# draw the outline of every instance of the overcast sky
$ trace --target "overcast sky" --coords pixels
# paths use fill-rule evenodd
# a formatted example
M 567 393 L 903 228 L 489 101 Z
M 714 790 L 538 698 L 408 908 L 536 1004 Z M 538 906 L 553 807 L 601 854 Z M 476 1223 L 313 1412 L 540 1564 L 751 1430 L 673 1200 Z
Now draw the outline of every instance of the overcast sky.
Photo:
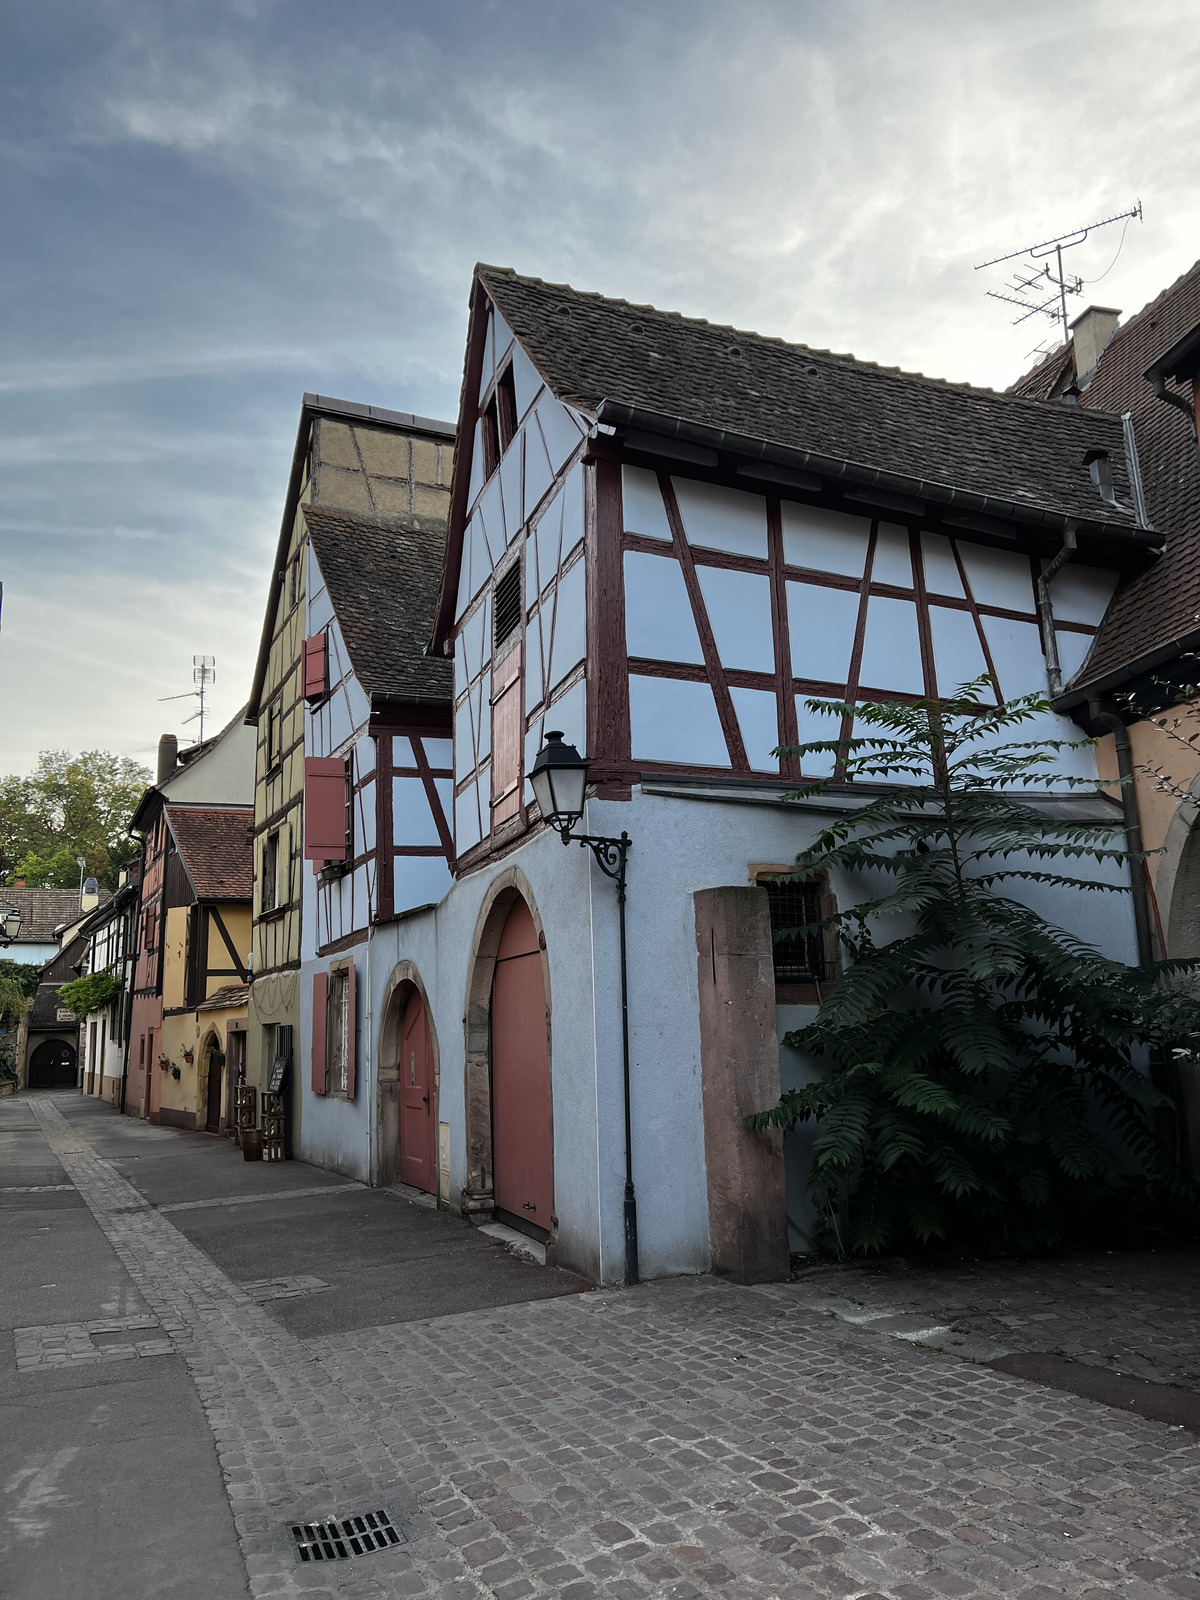
M 0 42 L 3 250 L 0 286 L 0 581 L 0 773 L 29 769 L 41 748 L 107 748 L 143 759 L 190 708 L 157 700 L 189 689 L 194 652 L 217 656 L 216 716 L 230 718 L 247 694 L 303 391 L 455 418 L 471 267 L 476 260 L 948 378 L 1004 387 L 1049 326 L 1015 328 L 985 294 L 1004 274 L 973 272 L 976 261 L 1143 202 L 1143 224 L 1106 228 L 1072 254 L 1071 266 L 1090 281 L 1080 301 L 1136 311 L 1200 255 L 1200 52 L 1196 5 L 1179 0 L 980 4 L 950 0 L 609 0 L 603 7 L 569 0 L 147 0 L 3 0 Z

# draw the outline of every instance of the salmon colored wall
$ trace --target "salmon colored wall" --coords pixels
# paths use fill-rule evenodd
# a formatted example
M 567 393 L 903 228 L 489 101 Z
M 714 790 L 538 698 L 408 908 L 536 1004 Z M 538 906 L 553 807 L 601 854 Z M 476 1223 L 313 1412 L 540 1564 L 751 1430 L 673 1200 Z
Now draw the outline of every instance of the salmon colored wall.
M 1176 795 L 1159 790 L 1154 779 L 1140 768 L 1163 769 L 1177 788 L 1186 789 L 1200 773 L 1200 754 L 1187 748 L 1151 721 L 1143 721 L 1130 725 L 1129 733 L 1144 846 L 1147 851 L 1161 850 L 1169 827 L 1180 803 Z M 1097 744 L 1097 761 L 1102 780 L 1116 780 L 1117 766 L 1113 736 L 1105 735 Z M 1180 719 L 1182 735 L 1200 732 L 1200 707 L 1198 703 L 1196 717 L 1188 718 L 1186 705 L 1163 714 L 1167 717 Z M 1146 862 L 1152 883 L 1156 879 L 1161 856 L 1154 855 Z M 1115 787 L 1106 791 L 1119 800 L 1121 791 Z

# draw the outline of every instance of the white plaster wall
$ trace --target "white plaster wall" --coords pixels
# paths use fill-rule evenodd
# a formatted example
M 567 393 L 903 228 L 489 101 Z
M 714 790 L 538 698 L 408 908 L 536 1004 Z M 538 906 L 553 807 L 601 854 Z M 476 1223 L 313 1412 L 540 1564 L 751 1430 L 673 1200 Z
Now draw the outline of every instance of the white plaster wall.
M 162 785 L 162 791 L 171 804 L 252 805 L 254 798 L 257 729 L 241 721 L 240 716 L 222 735 L 212 749 L 180 769 Z
M 514 865 L 526 876 L 546 934 L 550 987 L 555 1197 L 560 1261 L 606 1281 L 619 1281 L 623 1270 L 623 1134 L 617 904 L 615 888 L 583 850 L 541 833 L 498 862 L 456 883 L 436 908 L 388 923 L 354 951 L 359 987 L 358 1095 L 353 1104 L 313 1096 L 309 1084 L 312 970 L 328 970 L 329 960 L 304 962 L 301 1025 L 302 1156 L 368 1182 L 377 1160 L 368 1110 L 374 1108 L 380 997 L 398 960 L 413 962 L 429 996 L 441 1068 L 439 1121 L 450 1124 L 452 1205 L 466 1183 L 463 1020 L 472 944 L 489 885 Z M 748 883 L 752 866 L 788 864 L 828 818 L 814 809 L 683 799 L 638 790 L 630 803 L 590 801 L 585 827 L 594 834 L 630 833 L 628 920 L 632 1113 L 642 1269 L 645 1277 L 704 1271 L 709 1263 L 706 1174 L 701 1103 L 697 973 L 693 896 L 697 889 Z M 1105 953 L 1127 962 L 1136 955 L 1128 897 L 1105 899 L 1103 920 L 1096 917 L 1096 899 L 1084 892 L 1029 885 L 1021 897 L 1085 939 L 1103 931 Z M 794 1248 L 802 1248 L 813 1216 L 802 1191 L 806 1134 L 789 1141 L 789 1210 Z M 803 1081 L 812 1068 L 784 1051 L 781 1066 L 784 1084 Z M 780 1008 L 780 1034 L 812 1014 L 803 1008 Z M 842 904 L 857 896 L 856 885 L 835 881 L 830 886 Z

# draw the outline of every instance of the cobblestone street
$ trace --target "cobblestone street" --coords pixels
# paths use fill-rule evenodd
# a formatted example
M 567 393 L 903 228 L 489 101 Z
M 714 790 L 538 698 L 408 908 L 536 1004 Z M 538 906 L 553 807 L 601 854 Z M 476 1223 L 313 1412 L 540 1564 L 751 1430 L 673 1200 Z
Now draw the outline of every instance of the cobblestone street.
M 467 1238 L 455 1275 L 487 1298 L 480 1308 L 400 1318 L 385 1283 L 376 1292 L 388 1314 L 373 1324 L 330 1287 L 329 1259 L 234 1278 L 180 1227 L 213 1210 L 184 1209 L 116 1171 L 148 1150 L 146 1130 L 68 1097 L 28 1097 L 0 1119 L 42 1141 L 36 1184 L 12 1184 L 9 1207 L 60 1204 L 73 1185 L 136 1291 L 137 1302 L 18 1326 L 7 1349 L 3 1415 L 37 1402 L 38 1386 L 180 1364 L 200 1399 L 231 1513 L 225 1565 L 198 1594 L 597 1600 L 704 1596 L 805 1597 L 1045 1596 L 1200 1597 L 1200 1544 L 1196 1532 L 1200 1439 L 1193 1431 L 1008 1376 L 979 1363 L 1011 1351 L 1062 1351 L 1111 1370 L 1196 1386 L 1197 1266 L 1192 1258 L 1147 1257 L 953 1269 L 834 1269 L 751 1290 L 700 1278 L 587 1294 L 442 1217 L 383 1195 L 338 1195 L 300 1164 L 263 1181 L 219 1142 L 154 1129 L 157 1150 L 202 1153 L 212 1179 L 316 1189 L 312 1207 L 390 1206 L 434 1246 Z M 383 1508 L 391 1509 L 405 1542 L 342 1562 L 298 1562 L 291 1527 Z M 15 1490 L 34 1469 L 5 1449 L 7 1573 L 36 1571 L 37 1517 L 13 1510 Z M 88 1511 L 78 1491 L 44 1499 L 41 1518 L 58 1540 L 76 1538 Z M 271 1198 L 221 1210 L 244 1237 Z M 184 1593 L 169 1583 L 138 1589 L 117 1575 L 96 1594 Z M 68 1591 L 23 1580 L 15 1598 Z M 314 1333 L 300 1319 L 319 1304 L 322 1322 Z M 131 1389 L 108 1386 L 110 1407 Z

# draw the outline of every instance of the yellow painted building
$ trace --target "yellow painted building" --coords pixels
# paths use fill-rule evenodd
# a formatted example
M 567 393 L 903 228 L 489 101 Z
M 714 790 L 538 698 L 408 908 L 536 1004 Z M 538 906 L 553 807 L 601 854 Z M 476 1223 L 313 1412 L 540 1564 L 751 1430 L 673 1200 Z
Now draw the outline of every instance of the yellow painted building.
M 250 807 L 167 806 L 165 814 L 174 848 L 168 852 L 165 874 L 161 962 L 162 1023 L 156 1056 L 149 1069 L 158 1077 L 158 1123 L 218 1133 L 233 1125 L 239 1076 L 244 1077 L 249 989 L 245 955 L 250 946 L 252 877 L 251 814 Z
M 303 846 L 304 733 L 304 642 L 307 631 L 305 507 L 352 509 L 357 515 L 391 517 L 403 511 L 443 519 L 447 517 L 455 431 L 447 424 L 404 413 L 305 394 L 246 721 L 258 728 L 254 816 L 254 888 L 247 1082 L 265 1088 L 277 1057 L 288 1058 L 299 1029 Z

